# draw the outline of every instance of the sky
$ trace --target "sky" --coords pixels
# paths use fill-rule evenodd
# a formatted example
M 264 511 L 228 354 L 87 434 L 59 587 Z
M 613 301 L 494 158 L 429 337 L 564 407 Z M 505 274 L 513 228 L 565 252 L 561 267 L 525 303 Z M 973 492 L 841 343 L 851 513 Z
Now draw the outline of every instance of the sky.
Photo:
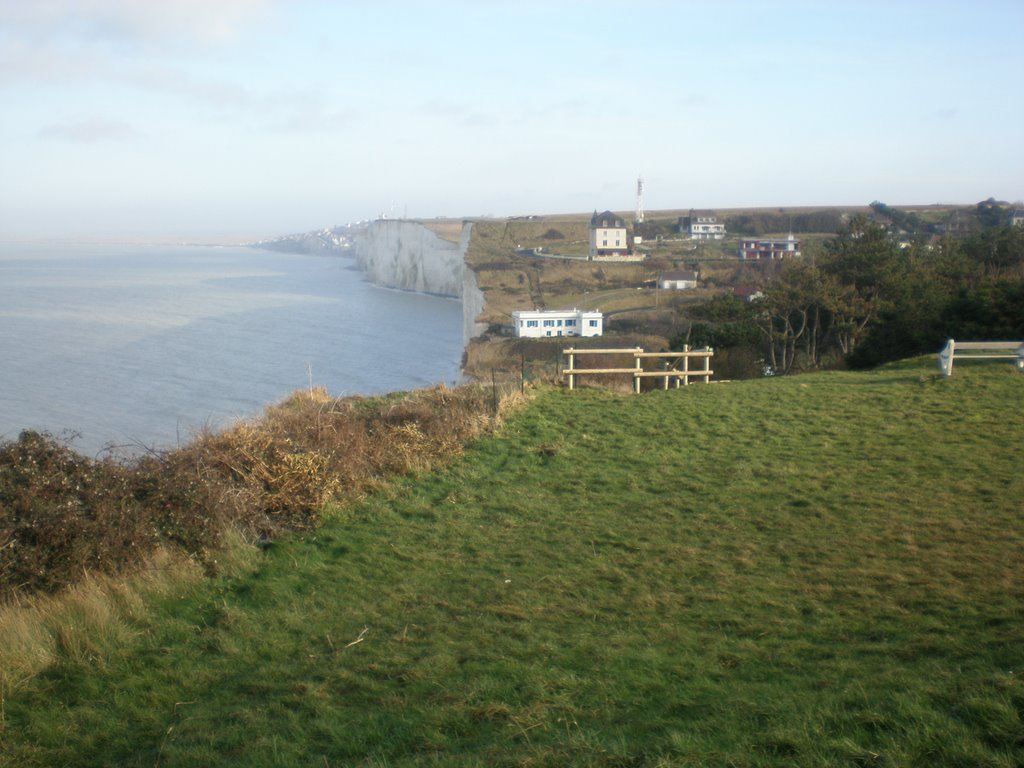
M 128 238 L 257 239 L 378 217 L 470 217 L 633 210 L 642 175 L 645 210 L 771 206 L 960 203 L 1024 199 L 1024 3 L 1019 0 L 784 0 L 658 1 L 490 0 L 0 0 L 0 240 Z

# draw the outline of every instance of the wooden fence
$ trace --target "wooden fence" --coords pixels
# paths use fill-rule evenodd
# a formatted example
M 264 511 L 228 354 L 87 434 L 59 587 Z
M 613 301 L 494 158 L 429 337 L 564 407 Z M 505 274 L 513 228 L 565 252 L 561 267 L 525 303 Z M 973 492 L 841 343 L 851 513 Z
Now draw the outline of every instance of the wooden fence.
M 625 349 L 580 349 L 570 348 L 563 351 L 569 365 L 563 370 L 563 375 L 568 376 L 568 386 L 570 390 L 575 388 L 577 375 L 620 375 L 627 374 L 633 377 L 633 391 L 638 394 L 641 390 L 641 379 L 646 378 L 662 378 L 664 390 L 669 389 L 670 382 L 674 382 L 676 388 L 689 385 L 691 378 L 700 378 L 707 384 L 713 374 L 711 368 L 712 348 L 708 347 L 692 351 L 687 345 L 682 351 L 668 352 L 645 352 L 641 347 Z M 576 357 L 583 355 L 629 355 L 633 357 L 633 367 L 605 368 L 576 368 Z M 649 359 L 664 361 L 661 370 L 644 370 L 643 361 Z M 691 357 L 701 361 L 701 367 L 696 369 L 690 367 Z

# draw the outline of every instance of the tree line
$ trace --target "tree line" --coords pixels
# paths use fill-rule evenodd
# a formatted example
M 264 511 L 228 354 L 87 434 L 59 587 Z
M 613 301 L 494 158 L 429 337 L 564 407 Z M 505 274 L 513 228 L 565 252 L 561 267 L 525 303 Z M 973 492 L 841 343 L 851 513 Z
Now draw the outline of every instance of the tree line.
M 883 227 L 857 215 L 826 243 L 820 256 L 783 262 L 772 279 L 761 288 L 764 297 L 749 303 L 722 296 L 698 308 L 688 335 L 673 340 L 673 346 L 706 344 L 721 348 L 747 346 L 762 350 L 765 371 L 777 375 L 799 371 L 843 366 L 869 367 L 900 358 L 936 351 L 947 338 L 1024 339 L 1024 228 L 1006 225 L 987 228 L 959 241 L 951 237 L 901 247 Z

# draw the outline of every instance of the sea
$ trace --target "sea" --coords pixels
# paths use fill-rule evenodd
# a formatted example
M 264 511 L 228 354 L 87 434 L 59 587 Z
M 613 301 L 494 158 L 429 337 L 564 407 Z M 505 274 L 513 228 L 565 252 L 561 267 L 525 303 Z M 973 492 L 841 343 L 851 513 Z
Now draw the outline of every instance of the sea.
M 25 429 L 49 432 L 82 454 L 127 456 L 183 445 L 204 428 L 220 430 L 241 419 L 252 418 L 295 391 L 322 385 L 334 396 L 365 395 L 457 383 L 463 349 L 461 304 L 458 300 L 381 288 L 368 282 L 352 258 L 342 255 L 300 255 L 243 247 L 173 245 L 15 244 L 0 244 L 0 442 L 14 439 Z

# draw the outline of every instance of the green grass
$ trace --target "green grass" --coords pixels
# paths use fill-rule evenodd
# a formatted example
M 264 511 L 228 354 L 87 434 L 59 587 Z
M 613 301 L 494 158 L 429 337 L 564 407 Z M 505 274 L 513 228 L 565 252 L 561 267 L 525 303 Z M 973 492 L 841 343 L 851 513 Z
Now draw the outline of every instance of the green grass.
M 6 693 L 0 725 L 0 765 L 730 766 L 1018 766 L 1024 764 L 1024 378 L 1008 365 L 964 365 L 947 381 L 919 360 L 868 373 L 833 373 L 621 396 L 595 391 L 544 391 L 498 435 L 482 440 L 445 472 L 400 481 L 337 514 L 316 533 L 271 545 L 252 575 L 211 582 L 188 595 L 166 599 L 119 651 L 92 657 L 69 653 L 35 680 Z

